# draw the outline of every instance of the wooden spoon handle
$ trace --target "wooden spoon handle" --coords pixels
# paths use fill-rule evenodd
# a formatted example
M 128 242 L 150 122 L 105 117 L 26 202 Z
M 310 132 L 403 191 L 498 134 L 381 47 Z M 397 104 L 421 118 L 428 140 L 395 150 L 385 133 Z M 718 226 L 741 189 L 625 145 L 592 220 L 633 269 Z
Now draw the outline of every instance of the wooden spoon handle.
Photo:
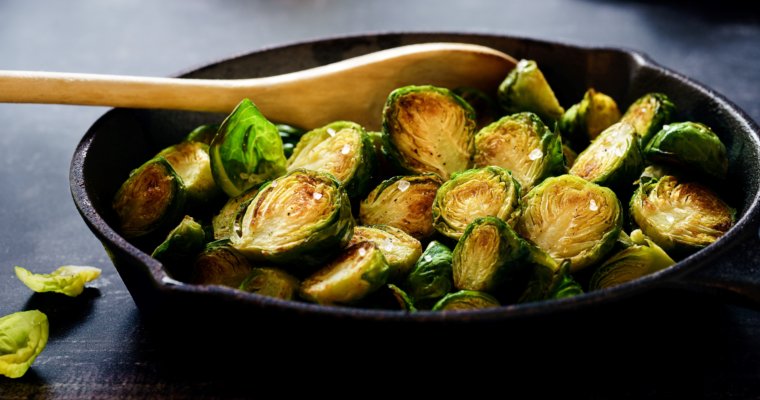
M 456 43 L 427 43 L 400 47 L 369 54 L 298 72 L 263 78 L 228 80 L 139 77 L 67 73 L 15 71 L 0 71 L 0 102 L 72 104 L 141 108 L 155 108 L 219 112 L 228 113 L 242 98 L 251 98 L 268 118 L 308 128 L 316 127 L 338 119 L 351 120 L 377 130 L 383 103 L 389 92 L 398 87 L 411 84 L 429 84 L 446 87 L 469 86 L 492 91 L 514 66 L 516 60 L 505 54 L 484 46 Z

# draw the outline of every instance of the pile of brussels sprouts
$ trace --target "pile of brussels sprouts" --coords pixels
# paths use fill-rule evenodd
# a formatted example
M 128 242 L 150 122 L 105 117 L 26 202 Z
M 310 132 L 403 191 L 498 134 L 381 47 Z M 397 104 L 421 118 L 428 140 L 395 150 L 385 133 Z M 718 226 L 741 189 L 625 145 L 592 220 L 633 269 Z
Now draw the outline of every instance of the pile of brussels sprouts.
M 133 171 L 112 199 L 118 225 L 123 236 L 156 246 L 153 253 L 175 279 L 191 284 L 222 285 L 261 295 L 333 305 L 416 310 L 462 310 L 562 298 L 617 285 L 666 268 L 677 260 L 715 241 L 733 225 L 735 212 L 708 185 L 725 179 L 728 165 L 725 146 L 710 128 L 697 122 L 672 122 L 675 106 L 664 93 L 649 93 L 634 101 L 622 115 L 612 97 L 591 89 L 571 108 L 564 111 L 535 61 L 522 60 L 498 88 L 498 102 L 476 89 L 449 89 L 430 86 L 406 86 L 391 92 L 382 112 L 382 132 L 368 132 L 356 123 L 341 120 L 307 132 L 268 121 L 249 99 L 243 100 L 220 126 L 202 126 Z

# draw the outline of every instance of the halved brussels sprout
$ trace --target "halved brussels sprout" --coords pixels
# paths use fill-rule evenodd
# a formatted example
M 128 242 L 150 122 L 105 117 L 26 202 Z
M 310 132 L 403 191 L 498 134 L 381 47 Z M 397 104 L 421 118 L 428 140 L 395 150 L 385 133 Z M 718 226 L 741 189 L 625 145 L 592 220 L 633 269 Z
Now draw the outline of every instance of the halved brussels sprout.
M 480 217 L 493 216 L 503 220 L 512 226 L 519 216 L 520 208 L 520 184 L 514 179 L 509 171 L 500 167 L 490 166 L 484 168 L 468 170 L 455 174 L 452 179 L 444 183 L 437 192 L 432 207 L 433 220 L 435 228 L 443 235 L 458 240 L 471 222 Z
M 564 173 L 564 164 L 561 138 L 558 133 L 554 132 L 545 125 L 535 113 L 523 112 L 504 117 L 498 121 L 484 128 L 477 133 L 475 140 L 475 165 L 479 167 L 492 166 L 498 166 L 510 170 L 514 178 L 516 178 L 525 192 L 548 176 Z
M 631 104 L 622 117 L 620 122 L 626 122 L 633 126 L 641 142 L 642 146 L 646 145 L 653 135 L 659 131 L 663 125 L 669 122 L 671 117 L 675 110 L 675 106 L 665 94 L 659 93 L 650 93 L 641 97 Z
M 290 158 L 294 150 L 300 139 L 306 132 L 305 130 L 290 125 L 284 124 L 275 124 L 283 144 L 283 148 L 284 154 L 286 158 Z
M 399 305 L 400 309 L 411 312 L 416 312 L 417 310 L 415 306 L 412 298 L 403 290 L 397 286 L 392 284 L 387 285 Z
M 243 99 L 225 120 L 211 143 L 209 151 L 211 164 L 211 170 L 216 184 L 231 197 L 237 196 L 249 189 L 285 173 L 286 161 L 284 154 L 282 142 L 276 126 L 267 120 L 249 99 Z
M 35 292 L 50 292 L 61 293 L 74 298 L 83 292 L 85 283 L 89 282 L 97 278 L 101 275 L 101 269 L 88 266 L 75 266 L 67 265 L 59 268 L 49 274 L 36 274 L 18 266 L 15 267 L 15 272 L 18 279 Z
M 199 126 L 192 131 L 186 136 L 185 141 L 190 141 L 203 143 L 209 146 L 219 129 L 219 125 L 215 124 L 208 124 Z
M 579 154 L 569 173 L 590 181 L 604 186 L 617 187 L 630 184 L 643 168 L 643 160 L 634 128 L 626 123 L 618 123 L 611 126 L 599 135 L 595 141 Z
M 212 219 L 212 223 L 214 239 L 218 240 L 230 238 L 235 230 L 237 224 L 238 229 L 240 228 L 239 224 L 248 206 L 258 192 L 258 188 L 252 188 L 238 196 L 230 198 Z
M 437 241 L 431 241 L 421 256 L 416 263 L 412 271 L 400 286 L 414 299 L 417 306 L 424 305 L 430 306 L 435 301 L 441 298 L 451 291 L 453 286 L 452 279 L 452 252 L 449 248 Z
M 524 266 L 529 253 L 528 244 L 521 238 L 501 219 L 493 217 L 476 218 L 467 228 L 453 251 L 452 265 L 454 286 L 461 290 L 492 291 L 506 281 L 517 276 Z
M 114 197 L 112 206 L 118 218 L 119 231 L 126 237 L 132 238 L 146 235 L 173 223 L 179 219 L 184 211 L 186 199 L 186 190 L 182 180 L 169 163 L 162 156 L 150 160 L 137 169 L 131 172 L 129 177 L 122 185 Z
M 15 313 L 0 317 L 0 374 L 9 378 L 18 378 L 23 376 L 48 343 L 49 325 L 47 315 L 37 310 L 29 310 Z
M 572 272 L 580 270 L 602 259 L 614 245 L 622 225 L 623 215 L 618 199 L 613 191 L 572 175 L 563 175 L 549 178 L 529 192 L 523 199 L 523 213 L 516 227 L 517 232 L 557 260 L 570 259 Z
M 241 283 L 238 289 L 248 292 L 270 297 L 278 298 L 286 300 L 292 300 L 295 296 L 300 285 L 299 280 L 293 276 L 281 270 L 276 268 L 254 267 L 246 278 Z
M 586 91 L 582 100 L 568 109 L 563 115 L 559 122 L 559 126 L 562 133 L 578 143 L 586 143 L 590 140 L 594 140 L 599 134 L 613 124 L 620 120 L 621 114 L 614 99 L 607 95 L 591 88 Z
M 432 310 L 435 311 L 461 311 L 499 307 L 500 305 L 497 299 L 486 293 L 468 290 L 463 290 L 449 294 L 436 303 Z
M 202 253 L 197 256 L 192 266 L 189 279 L 190 283 L 211 285 L 220 285 L 235 288 L 240 287 L 241 283 L 252 272 L 252 267 L 246 258 L 231 245 L 229 240 L 220 240 L 207 244 Z
M 565 260 L 561 265 L 533 264 L 533 269 L 532 276 L 525 291 L 520 298 L 518 302 L 523 303 L 565 298 L 583 294 L 583 290 L 580 284 L 574 280 L 570 273 L 570 260 Z
M 509 114 L 526 111 L 535 113 L 546 123 L 550 125 L 561 118 L 565 112 L 535 61 L 529 60 L 520 60 L 516 66 L 508 75 L 498 88 L 498 95 L 500 104 Z
M 202 226 L 189 216 L 185 216 L 178 226 L 168 233 L 166 238 L 153 252 L 151 256 L 161 262 L 170 269 L 178 269 L 187 264 L 204 249 L 206 242 L 205 232 Z
M 644 154 L 648 161 L 672 165 L 686 171 L 695 171 L 717 179 L 725 179 L 728 167 L 728 161 L 725 147 L 718 136 L 706 125 L 694 122 L 682 122 L 666 125 L 652 138 L 644 149 Z
M 630 201 L 630 209 L 632 217 L 645 235 L 668 252 L 672 251 L 678 254 L 704 247 L 714 242 L 733 226 L 735 210 L 730 207 L 708 188 L 697 183 L 689 182 L 680 182 L 675 176 L 665 176 L 660 179 L 641 183 Z
M 382 182 L 361 202 L 359 212 L 361 223 L 368 225 L 389 225 L 400 229 L 418 239 L 423 239 L 432 235 L 436 231 L 433 225 L 432 206 L 437 191 L 443 182 L 437 174 L 424 174 L 413 176 L 399 176 L 391 178 Z
M 408 86 L 394 90 L 389 96 L 383 110 L 383 129 L 385 133 L 389 152 L 402 170 L 417 174 L 429 172 L 436 173 L 447 181 L 452 173 L 467 169 L 472 165 L 472 155 L 474 150 L 475 116 L 474 110 L 464 100 L 447 89 L 430 86 Z
M 306 169 L 329 173 L 344 185 L 350 197 L 360 196 L 366 193 L 375 162 L 374 148 L 369 137 L 361 126 L 353 122 L 339 121 L 308 132 L 302 136 L 288 161 L 288 170 Z
M 301 284 L 300 293 L 302 298 L 321 304 L 348 304 L 358 301 L 386 284 L 390 271 L 389 267 L 381 251 L 372 242 L 364 241 L 347 248 L 340 256 L 308 278 Z
M 196 204 L 205 204 L 221 194 L 221 190 L 217 186 L 212 175 L 211 170 L 209 152 L 209 148 L 207 144 L 196 141 L 184 141 L 161 151 L 158 156 L 166 159 L 182 179 L 186 189 L 188 198 Z
M 369 241 L 375 244 L 383 254 L 390 268 L 390 280 L 396 280 L 406 277 L 412 269 L 422 253 L 422 247 L 419 241 L 402 230 L 388 225 L 376 225 L 372 226 L 356 226 L 352 237 L 349 246 L 363 241 Z
M 650 240 L 646 239 L 646 245 L 634 245 L 615 254 L 607 260 L 596 270 L 591 279 L 589 286 L 589 290 L 599 290 L 615 286 L 653 273 L 666 268 L 676 263 L 665 251 Z
M 479 89 L 470 87 L 461 87 L 453 89 L 453 93 L 459 96 L 471 106 L 475 112 L 476 118 L 476 131 L 490 124 L 499 118 L 500 112 L 498 104 L 488 95 Z
M 348 197 L 344 189 L 336 179 L 327 173 L 307 170 L 294 170 L 286 175 L 261 186 L 258 193 L 248 206 L 241 221 L 240 232 L 234 231 L 231 240 L 234 247 L 252 260 L 267 261 L 275 263 L 309 266 L 319 265 L 331 257 L 347 244 L 353 233 L 354 222 Z

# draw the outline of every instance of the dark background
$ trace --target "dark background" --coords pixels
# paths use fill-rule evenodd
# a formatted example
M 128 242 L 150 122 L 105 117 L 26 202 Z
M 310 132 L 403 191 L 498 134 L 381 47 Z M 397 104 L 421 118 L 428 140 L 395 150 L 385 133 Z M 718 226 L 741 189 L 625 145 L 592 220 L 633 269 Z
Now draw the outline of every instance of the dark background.
M 301 0 L 269 1 L 55 1 L 37 2 L 0 0 L 0 69 L 41 70 L 159 76 L 171 75 L 224 57 L 296 41 L 358 33 L 394 31 L 459 31 L 508 34 L 594 46 L 625 47 L 647 53 L 655 60 L 726 95 L 757 122 L 760 118 L 760 16 L 732 2 L 663 2 L 580 0 L 488 1 L 357 1 Z M 0 315 L 38 307 L 51 317 L 51 336 L 47 347 L 24 378 L 13 380 L 0 377 L 0 398 L 44 398 L 253 397 L 272 385 L 259 368 L 250 375 L 226 368 L 231 359 L 214 357 L 252 343 L 197 343 L 170 350 L 157 336 L 156 328 L 142 320 L 130 296 L 99 243 L 82 222 L 71 200 L 68 184 L 69 160 L 80 137 L 106 108 L 0 104 Z M 554 388 L 582 398 L 669 398 L 685 393 L 698 398 L 760 398 L 760 313 L 704 296 L 674 291 L 643 296 L 637 313 L 651 313 L 651 324 L 624 326 L 618 318 L 614 329 L 599 332 L 599 338 L 578 338 L 544 333 L 546 351 L 529 365 L 546 380 L 538 387 L 551 388 L 559 376 L 572 375 L 571 383 Z M 391 364 L 385 375 L 367 377 L 367 387 L 375 387 L 380 382 L 414 382 L 422 371 L 440 371 L 439 377 L 453 387 L 473 384 L 445 378 L 481 369 L 487 364 L 470 365 L 455 357 L 456 364 L 432 363 L 413 354 L 374 354 L 367 344 L 336 371 Z M 36 271 L 48 271 L 66 263 L 102 267 L 104 275 L 78 299 L 33 294 L 14 277 L 14 264 Z M 321 370 L 330 360 L 309 360 L 308 332 L 292 344 L 292 366 L 277 363 L 277 374 L 291 377 Z M 483 389 L 497 386 L 506 396 L 515 381 L 506 374 Z M 261 367 L 281 343 L 262 350 L 260 358 L 242 360 Z M 328 394 L 342 384 L 338 375 L 313 395 Z M 467 355 L 467 343 L 453 343 L 445 352 Z M 496 365 L 510 364 L 509 354 L 499 354 Z M 278 391 L 290 392 L 294 388 L 279 386 Z

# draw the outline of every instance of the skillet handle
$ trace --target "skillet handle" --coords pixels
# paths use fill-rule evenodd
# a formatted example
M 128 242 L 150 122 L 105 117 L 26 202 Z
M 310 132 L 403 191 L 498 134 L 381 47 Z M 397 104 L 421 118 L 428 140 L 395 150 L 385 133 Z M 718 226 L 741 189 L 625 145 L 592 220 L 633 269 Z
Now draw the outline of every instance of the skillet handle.
M 753 224 L 752 229 L 745 229 L 746 234 L 734 243 L 738 243 L 725 250 L 712 265 L 707 265 L 698 270 L 669 282 L 668 286 L 712 296 L 724 301 L 760 311 L 760 238 L 757 224 Z

